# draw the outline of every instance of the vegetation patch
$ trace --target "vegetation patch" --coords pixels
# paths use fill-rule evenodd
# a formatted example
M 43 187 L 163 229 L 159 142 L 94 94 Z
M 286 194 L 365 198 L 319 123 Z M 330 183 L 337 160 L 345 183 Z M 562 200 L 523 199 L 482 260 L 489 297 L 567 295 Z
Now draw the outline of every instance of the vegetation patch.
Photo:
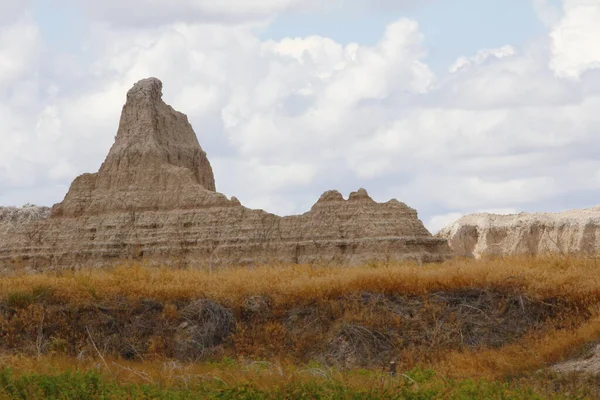
M 469 387 L 482 391 L 492 388 L 488 398 L 528 398 L 542 392 L 545 399 L 563 393 L 593 393 L 586 378 L 557 375 L 538 377 L 537 371 L 579 356 L 600 340 L 600 271 L 594 258 L 554 258 L 540 259 L 455 260 L 441 265 L 374 264 L 367 268 L 342 268 L 327 266 L 294 266 L 231 267 L 218 270 L 152 268 L 137 264 L 101 270 L 12 273 L 0 278 L 0 368 L 12 369 L 0 397 L 19 398 L 18 391 L 6 392 L 6 387 L 16 388 L 22 376 L 53 382 L 62 373 L 96 373 L 109 390 L 125 390 L 124 397 L 157 398 L 193 398 L 195 390 L 204 390 L 216 398 L 222 393 L 235 398 L 230 390 L 241 390 L 251 398 L 295 398 L 304 393 L 323 398 L 386 398 L 401 393 L 406 398 L 436 398 L 441 393 L 463 393 Z M 437 371 L 427 382 L 414 385 L 416 371 Z M 30 386 L 43 392 L 25 393 L 32 399 L 47 394 L 33 380 Z M 57 370 L 43 370 L 44 363 L 51 365 L 57 360 L 65 360 Z M 396 380 L 390 383 L 390 362 L 395 362 Z M 543 389 L 547 383 L 556 388 L 550 395 Z M 81 371 L 81 363 L 94 365 Z M 87 378 L 79 374 L 73 381 Z M 153 391 L 151 396 L 139 390 Z M 433 390 L 430 397 L 423 390 Z
M 22 297 L 9 296 L 2 306 L 3 311 L 0 315 L 0 350 L 32 355 L 62 353 L 77 356 L 94 354 L 140 360 L 159 357 L 188 361 L 198 361 L 224 357 L 262 359 L 285 359 L 303 364 L 315 360 L 326 365 L 348 368 L 380 366 L 399 359 L 403 367 L 410 368 L 423 361 L 434 362 L 451 350 L 498 348 L 514 342 L 527 333 L 555 326 L 557 317 L 566 313 L 572 320 L 589 318 L 590 314 L 566 303 L 562 304 L 555 299 L 532 299 L 523 294 L 506 293 L 490 289 L 470 289 L 432 293 L 419 296 L 388 295 L 369 292 L 343 296 L 336 299 L 307 299 L 300 301 L 291 308 L 286 303 L 278 304 L 254 297 L 237 304 L 221 304 L 211 299 L 180 300 L 169 302 L 153 299 L 131 299 L 119 296 L 94 303 L 66 303 L 60 299 L 28 293 Z
M 259 384 L 245 383 L 230 386 L 226 381 L 212 380 L 197 380 L 191 383 L 166 387 L 155 383 L 131 384 L 121 383 L 93 371 L 77 372 L 67 372 L 55 374 L 27 374 L 17 375 L 10 369 L 2 369 L 0 373 L 0 397 L 8 399 L 34 400 L 39 399 L 97 399 L 116 398 L 139 399 L 196 399 L 200 397 L 204 399 L 376 399 L 412 399 L 416 400 L 445 398 L 462 399 L 521 399 L 525 400 L 546 399 L 565 399 L 573 393 L 562 388 L 552 393 L 534 386 L 538 382 L 532 382 L 527 385 L 504 382 L 465 379 L 455 380 L 437 376 L 433 371 L 415 369 L 397 377 L 391 377 L 383 375 L 371 376 L 364 386 L 348 384 L 347 379 L 315 378 L 308 380 L 297 379 L 265 387 Z

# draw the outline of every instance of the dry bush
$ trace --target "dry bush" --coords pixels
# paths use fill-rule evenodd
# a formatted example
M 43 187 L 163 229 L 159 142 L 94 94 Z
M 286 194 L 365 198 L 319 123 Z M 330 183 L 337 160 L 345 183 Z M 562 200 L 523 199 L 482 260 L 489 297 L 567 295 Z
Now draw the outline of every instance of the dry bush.
M 207 356 L 228 337 L 232 334 L 235 328 L 235 318 L 233 314 L 230 310 L 211 300 L 207 299 L 200 299 L 189 304 L 182 310 L 181 314 L 185 321 L 178 328 L 175 340 L 175 354 L 177 358 L 189 361 L 194 361 Z
M 49 295 L 43 299 L 24 296 L 25 301 L 6 303 L 0 316 L 0 349 L 32 354 L 60 348 L 73 355 L 98 353 L 143 361 L 149 357 L 172 357 L 186 361 L 195 361 L 224 355 L 265 359 L 284 359 L 302 363 L 317 360 L 323 363 L 347 368 L 385 365 L 389 360 L 404 356 L 408 352 L 413 354 L 413 361 L 403 361 L 402 366 L 411 367 L 420 362 L 434 362 L 450 350 L 493 348 L 516 342 L 527 332 L 553 327 L 558 308 L 545 301 L 518 300 L 514 295 L 472 289 L 465 292 L 458 291 L 414 296 L 384 295 L 369 293 L 350 295 L 335 299 L 317 299 L 299 300 L 292 309 L 287 304 L 271 305 L 265 298 L 248 298 L 242 305 L 230 309 L 208 299 L 178 301 L 177 305 L 149 299 L 136 300 L 118 296 L 114 299 L 84 304 L 65 304 Z M 48 349 L 38 344 L 56 340 L 62 344 Z M 562 313 L 575 314 L 573 307 L 567 304 L 560 309 Z M 578 318 L 586 319 L 585 313 Z
M 231 335 L 235 327 L 235 320 L 231 311 L 209 300 L 196 300 L 182 305 L 183 310 L 180 314 L 170 303 L 166 305 L 149 299 L 131 301 L 121 298 L 91 304 L 67 305 L 48 299 L 28 303 L 20 302 L 0 305 L 0 350 L 31 355 L 60 352 L 80 357 L 100 355 L 118 357 L 128 360 L 145 360 L 149 357 L 173 357 L 188 361 L 212 356 L 225 338 Z
M 600 323 L 593 323 L 600 315 L 595 308 L 600 301 L 600 270 L 595 259 L 558 257 L 536 259 L 522 257 L 506 259 L 455 260 L 439 265 L 375 264 L 368 268 L 289 266 L 230 267 L 214 271 L 186 269 L 151 268 L 138 264 L 103 270 L 63 271 L 33 275 L 16 274 L 0 280 L 0 344 L 5 350 L 34 352 L 67 351 L 70 355 L 94 356 L 87 327 L 101 354 L 125 358 L 174 357 L 185 360 L 223 355 L 297 362 L 318 361 L 345 367 L 386 365 L 395 358 L 402 369 L 418 365 L 432 365 L 455 374 L 476 375 L 535 369 L 567 357 L 580 346 L 599 337 Z M 45 287 L 49 295 L 39 298 L 29 296 L 32 287 Z
M 325 354 L 326 361 L 330 364 L 346 367 L 364 366 L 366 360 L 379 360 L 379 365 L 383 365 L 382 355 L 385 360 L 391 359 L 390 354 L 394 349 L 393 337 L 389 334 L 360 325 L 354 324 L 342 323 L 334 337 L 328 344 L 328 350 Z

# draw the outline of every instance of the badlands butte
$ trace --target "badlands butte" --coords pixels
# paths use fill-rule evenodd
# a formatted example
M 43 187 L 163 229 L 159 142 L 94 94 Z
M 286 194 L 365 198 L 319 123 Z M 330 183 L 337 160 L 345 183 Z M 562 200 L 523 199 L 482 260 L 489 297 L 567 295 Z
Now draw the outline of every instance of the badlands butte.
M 210 163 L 185 115 L 176 111 L 162 100 L 162 82 L 155 78 L 140 80 L 127 94 L 115 142 L 98 172 L 83 174 L 74 180 L 64 200 L 51 208 L 28 206 L 22 208 L 0 207 L 0 267 L 9 268 L 14 265 L 25 265 L 38 268 L 104 265 L 130 258 L 170 264 L 220 265 L 265 263 L 269 262 L 296 263 L 332 262 L 343 265 L 355 265 L 371 261 L 394 261 L 441 262 L 453 256 L 481 257 L 486 254 L 499 255 L 557 253 L 596 253 L 600 247 L 600 207 L 580 211 L 502 216 L 489 214 L 477 214 L 464 217 L 432 236 L 419 219 L 416 210 L 394 199 L 386 203 L 376 203 L 364 189 L 351 193 L 347 200 L 337 190 L 324 193 L 306 214 L 282 217 L 263 211 L 245 208 L 236 197 L 228 198 L 218 192 Z
M 264 211 L 246 208 L 234 196 L 230 199 L 218 192 L 210 163 L 185 115 L 176 111 L 162 100 L 162 84 L 156 77 L 138 81 L 127 94 L 115 142 L 97 173 L 81 175 L 74 180 L 63 201 L 50 209 L 31 207 L 20 209 L 6 208 L 0 212 L 0 263 L 6 267 L 16 263 L 40 267 L 102 265 L 125 258 L 143 259 L 163 263 L 193 263 L 197 265 L 216 265 L 276 262 L 293 263 L 334 262 L 345 265 L 359 264 L 372 260 L 415 260 L 419 262 L 439 262 L 452 256 L 446 239 L 433 237 L 418 218 L 415 210 L 395 200 L 380 204 L 371 199 L 364 189 L 352 192 L 346 200 L 337 190 L 324 193 L 308 213 L 283 218 Z

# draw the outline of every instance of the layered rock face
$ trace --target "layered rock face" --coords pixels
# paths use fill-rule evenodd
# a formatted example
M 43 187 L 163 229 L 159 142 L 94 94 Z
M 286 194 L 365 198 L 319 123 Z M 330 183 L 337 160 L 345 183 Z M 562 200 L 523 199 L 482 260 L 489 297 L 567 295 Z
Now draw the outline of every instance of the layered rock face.
M 116 140 L 98 173 L 82 175 L 74 181 L 63 202 L 53 207 L 52 216 L 75 216 L 95 214 L 111 211 L 144 210 L 162 210 L 213 206 L 227 199 L 215 193 L 215 182 L 211 166 L 186 116 L 174 110 L 162 101 L 162 84 L 156 77 L 139 81 L 127 94 L 127 101 L 123 108 Z
M 457 255 L 478 258 L 484 255 L 537 255 L 550 253 L 569 254 L 597 254 L 600 250 L 600 206 L 582 210 L 574 210 L 557 213 L 523 213 L 511 215 L 477 214 L 465 216 L 442 230 L 435 236 L 448 240 L 450 246 Z
M 30 224 L 30 223 L 46 219 L 50 214 L 50 208 L 31 205 L 26 205 L 20 208 L 14 207 L 0 207 L 0 232 L 6 232 L 13 231 L 20 226 Z
M 163 263 L 183 262 L 198 265 L 212 265 L 272 262 L 298 263 L 333 262 L 352 265 L 371 260 L 392 260 L 411 259 L 424 262 L 445 260 L 451 253 L 445 239 L 432 237 L 419 219 L 415 210 L 395 200 L 383 204 L 375 203 L 362 188 L 346 200 L 338 191 L 326 192 L 307 214 L 283 218 L 263 211 L 244 208 L 238 200 L 216 192 L 212 168 L 185 115 L 174 110 L 162 101 L 162 83 L 156 78 L 139 81 L 128 93 L 115 142 L 99 171 L 94 174 L 85 174 L 75 179 L 63 201 L 53 207 L 50 218 L 21 225 L 0 235 L 0 263 L 7 264 L 18 262 L 44 266 L 102 265 L 128 257 L 146 259 Z

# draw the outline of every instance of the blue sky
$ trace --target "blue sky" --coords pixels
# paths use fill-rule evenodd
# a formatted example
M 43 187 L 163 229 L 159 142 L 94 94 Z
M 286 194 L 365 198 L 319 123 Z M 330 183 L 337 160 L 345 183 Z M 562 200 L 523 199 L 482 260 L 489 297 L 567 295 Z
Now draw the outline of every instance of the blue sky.
M 402 17 L 415 19 L 419 24 L 426 41 L 428 52 L 427 61 L 436 72 L 443 72 L 461 55 L 476 53 L 479 49 L 499 47 L 506 45 L 519 46 L 536 37 L 544 34 L 548 31 L 536 14 L 532 3 L 524 0 L 454 0 L 425 2 L 421 5 L 414 5 L 406 10 L 388 9 L 375 10 L 365 14 L 364 7 L 352 7 L 352 0 L 345 0 L 345 4 L 331 8 L 319 13 L 288 13 L 278 16 L 262 35 L 263 38 L 276 39 L 292 36 L 302 37 L 310 35 L 319 35 L 331 38 L 341 43 L 355 42 L 367 45 L 376 44 L 383 32 L 386 25 Z
M 58 6 L 47 1 L 41 0 L 36 0 L 32 9 L 33 16 L 39 27 L 44 41 L 54 49 L 62 51 L 78 53 L 81 49 L 81 44 L 80 40 L 84 33 L 85 17 L 83 11 L 75 7 Z
M 437 72 L 442 73 L 461 55 L 472 54 L 483 48 L 492 48 L 507 45 L 519 46 L 536 37 L 545 34 L 547 30 L 536 14 L 532 3 L 524 0 L 465 0 L 431 1 L 401 9 L 390 7 L 372 10 L 366 13 L 363 6 L 353 6 L 353 1 L 345 0 L 341 4 L 318 11 L 285 12 L 275 17 L 261 35 L 263 39 L 279 40 L 286 37 L 303 37 L 313 35 L 328 37 L 344 44 L 352 42 L 367 45 L 375 45 L 388 24 L 402 17 L 410 18 L 418 21 L 428 52 L 427 62 Z M 81 8 L 56 5 L 43 0 L 36 0 L 32 11 L 45 39 L 53 47 L 62 51 L 77 51 L 84 31 L 85 14 Z M 559 5 L 559 0 L 552 0 L 555 5 Z

